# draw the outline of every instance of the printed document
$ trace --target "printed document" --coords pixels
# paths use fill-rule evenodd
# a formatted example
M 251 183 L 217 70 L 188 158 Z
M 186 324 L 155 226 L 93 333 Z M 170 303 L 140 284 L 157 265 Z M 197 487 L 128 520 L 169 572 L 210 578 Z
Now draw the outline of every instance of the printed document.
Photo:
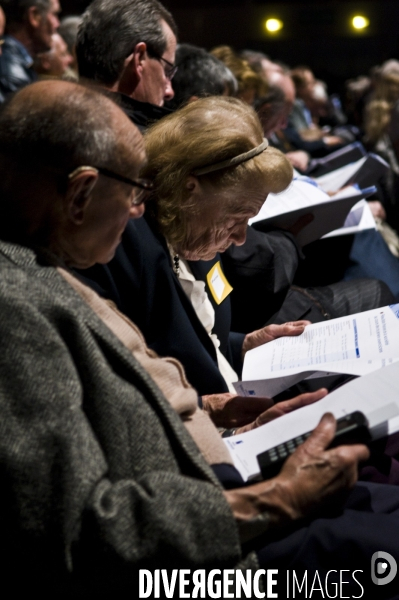
M 240 395 L 253 395 L 274 396 L 294 384 L 316 373 L 320 375 L 335 373 L 342 373 L 361 376 L 393 363 L 399 360 L 399 305 L 397 304 L 307 326 L 304 332 L 299 336 L 285 336 L 265 344 L 246 353 L 244 363 L 242 381 L 234 385 Z
M 273 227 L 288 229 L 294 225 L 300 217 L 311 214 L 314 218 L 296 236 L 297 242 L 302 246 L 318 239 L 328 233 L 343 227 L 345 220 L 353 206 L 376 191 L 374 187 L 361 190 L 357 187 L 350 186 L 331 197 L 307 179 L 294 179 L 289 187 L 280 194 L 270 194 L 257 215 L 248 222 L 259 230 L 267 230 Z
M 252 431 L 223 439 L 229 450 L 235 465 L 245 481 L 261 477 L 257 459 L 257 455 L 291 439 L 314 429 L 323 414 L 331 411 L 337 419 L 356 410 L 363 412 L 368 419 L 373 440 L 385 435 L 399 431 L 399 362 L 390 365 L 349 382 L 335 390 L 319 401 L 278 418 Z

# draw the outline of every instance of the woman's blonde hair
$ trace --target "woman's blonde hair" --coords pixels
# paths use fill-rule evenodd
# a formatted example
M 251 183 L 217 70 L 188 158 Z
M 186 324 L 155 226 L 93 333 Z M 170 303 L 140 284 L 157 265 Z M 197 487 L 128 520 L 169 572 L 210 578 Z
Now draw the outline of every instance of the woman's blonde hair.
M 157 122 L 144 134 L 148 161 L 142 172 L 142 176 L 154 180 L 154 191 L 147 207 L 156 219 L 160 229 L 172 246 L 184 241 L 188 229 L 187 224 L 200 215 L 203 206 L 198 206 L 190 200 L 191 195 L 186 186 L 188 178 L 196 170 L 209 165 L 232 158 L 254 148 L 263 142 L 263 134 L 262 127 L 254 110 L 250 107 L 237 99 L 221 97 L 207 97 L 196 101 Z M 288 186 L 292 178 L 292 167 L 284 155 L 277 150 L 270 147 L 259 155 L 233 167 L 227 167 L 198 177 L 203 184 L 209 183 L 215 189 L 231 188 L 241 186 L 246 189 L 262 186 L 269 192 L 278 193 Z M 245 191 L 238 207 L 236 198 L 225 209 L 233 211 L 245 208 Z
M 210 51 L 211 54 L 220 60 L 232 71 L 238 82 L 238 87 L 237 96 L 239 97 L 244 96 L 247 91 L 252 90 L 256 97 L 262 96 L 267 92 L 268 88 L 267 83 L 260 74 L 256 72 L 246 60 L 241 58 L 230 46 L 219 46 Z
M 386 131 L 391 119 L 392 110 L 395 104 L 399 99 L 399 74 L 391 72 L 383 73 L 378 77 L 373 95 L 365 110 L 365 140 L 367 143 L 376 144 L 381 137 Z

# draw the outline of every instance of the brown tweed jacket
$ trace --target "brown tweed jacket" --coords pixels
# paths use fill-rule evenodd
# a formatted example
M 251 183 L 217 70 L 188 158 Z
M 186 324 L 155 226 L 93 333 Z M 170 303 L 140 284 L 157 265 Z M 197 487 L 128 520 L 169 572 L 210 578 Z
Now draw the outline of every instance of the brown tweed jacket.
M 0 505 L 1 533 L 0 540 L 2 573 L 11 579 L 15 590 L 26 586 L 30 593 L 38 587 L 42 595 L 76 597 L 81 593 L 90 598 L 103 595 L 138 597 L 137 574 L 139 568 L 189 568 L 258 567 L 254 554 L 242 559 L 237 527 L 219 484 L 177 415 L 148 375 L 128 351 L 48 262 L 28 248 L 0 242 L 0 332 L 2 343 L 0 358 Z

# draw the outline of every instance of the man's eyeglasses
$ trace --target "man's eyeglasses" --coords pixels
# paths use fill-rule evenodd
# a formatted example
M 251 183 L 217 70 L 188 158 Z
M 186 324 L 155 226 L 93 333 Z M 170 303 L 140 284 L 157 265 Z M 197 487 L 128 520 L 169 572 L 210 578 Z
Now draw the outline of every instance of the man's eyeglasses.
M 163 69 L 164 69 L 165 77 L 171 81 L 175 75 L 178 69 L 178 66 L 177 66 L 161 56 L 155 52 L 152 51 L 150 54 L 151 57 L 154 58 L 162 63 Z
M 91 170 L 96 170 L 101 174 L 105 176 L 122 182 L 131 185 L 136 189 L 132 200 L 132 205 L 136 206 L 140 205 L 147 200 L 153 188 L 153 184 L 150 180 L 139 178 L 141 179 L 134 180 L 118 174 L 108 169 L 100 167 L 82 166 L 76 169 L 69 174 L 67 178 L 72 179 L 82 171 Z

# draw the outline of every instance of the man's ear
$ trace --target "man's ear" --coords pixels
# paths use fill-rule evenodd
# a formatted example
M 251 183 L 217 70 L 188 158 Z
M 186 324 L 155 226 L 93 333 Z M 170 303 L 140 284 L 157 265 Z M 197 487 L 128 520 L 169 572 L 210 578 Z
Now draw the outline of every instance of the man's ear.
M 68 218 L 76 225 L 81 225 L 83 222 L 86 210 L 92 198 L 92 191 L 98 179 L 98 171 L 93 167 L 76 174 L 68 181 L 68 185 L 65 197 L 65 201 Z
M 130 96 L 142 79 L 145 62 L 148 59 L 146 51 L 147 47 L 145 42 L 140 42 L 135 47 L 132 53 L 125 59 L 123 71 L 120 79 L 118 83 L 118 91 Z
M 29 24 L 33 29 L 37 29 L 40 25 L 42 20 L 43 15 L 40 11 L 37 6 L 32 6 L 27 9 L 26 18 Z

